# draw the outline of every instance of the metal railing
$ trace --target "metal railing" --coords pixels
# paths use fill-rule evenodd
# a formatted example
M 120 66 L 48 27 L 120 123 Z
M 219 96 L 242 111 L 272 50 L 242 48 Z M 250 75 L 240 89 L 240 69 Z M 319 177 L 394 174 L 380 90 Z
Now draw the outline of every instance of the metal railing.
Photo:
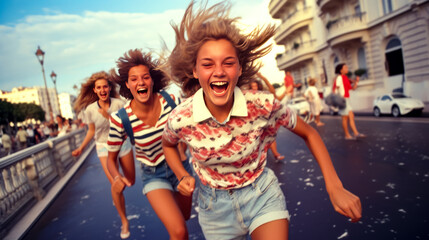
M 43 142 L 0 159 L 0 238 L 2 239 L 13 226 L 27 211 L 39 201 L 43 199 L 45 195 L 56 182 L 63 177 L 76 161 L 76 158 L 71 155 L 72 150 L 76 149 L 84 140 L 86 133 L 86 129 L 79 129 L 63 136 L 50 139 Z

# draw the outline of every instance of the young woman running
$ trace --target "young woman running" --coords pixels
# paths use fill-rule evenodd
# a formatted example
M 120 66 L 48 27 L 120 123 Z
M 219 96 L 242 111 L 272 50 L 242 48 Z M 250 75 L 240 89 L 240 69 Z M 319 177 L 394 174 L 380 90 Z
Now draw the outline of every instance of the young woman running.
M 359 198 L 343 188 L 341 181 L 337 175 L 325 146 L 317 131 L 300 119 L 295 112 L 280 102 L 270 93 L 250 91 L 242 91 L 237 87 L 248 83 L 256 74 L 261 66 L 254 61 L 269 52 L 270 47 L 261 47 L 274 35 L 275 27 L 257 28 L 248 34 L 243 34 L 237 24 L 237 18 L 228 17 L 229 5 L 225 2 L 195 11 L 193 1 L 187 9 L 179 26 L 173 25 L 176 35 L 176 45 L 170 56 L 168 69 L 187 95 L 191 96 L 170 114 L 163 136 L 163 148 L 168 164 L 181 181 L 178 187 L 179 191 L 185 195 L 191 195 L 195 188 L 195 179 L 183 168 L 176 148 L 180 140 L 185 141 L 192 155 L 192 164 L 198 176 L 199 186 L 198 200 L 199 206 L 199 221 L 206 239 L 241 239 L 250 234 L 253 239 L 287 239 L 289 214 L 286 208 L 285 197 L 273 172 L 266 167 L 267 150 L 275 139 L 278 127 L 283 126 L 303 138 L 319 164 L 323 174 L 327 190 L 335 210 L 355 221 L 361 218 L 361 204 Z
M 110 114 L 116 111 L 124 106 L 124 101 L 120 99 L 116 90 L 116 84 L 111 80 L 111 76 L 105 72 L 101 71 L 91 75 L 86 82 L 82 84 L 80 93 L 76 101 L 74 108 L 77 113 L 83 111 L 84 121 L 88 126 L 88 131 L 80 147 L 72 152 L 72 156 L 79 156 L 93 137 L 95 140 L 97 153 L 104 171 L 110 183 L 113 184 L 113 179 L 107 168 L 107 158 L 108 156 L 107 143 L 109 128 L 109 120 Z M 125 175 L 129 182 L 129 186 L 133 185 L 135 181 L 135 173 L 133 160 L 132 147 L 129 141 L 126 141 L 120 149 L 119 156 L 119 163 Z M 129 237 L 128 222 L 126 217 L 125 202 L 124 197 L 122 192 L 112 192 L 113 201 L 121 219 L 122 226 L 120 235 L 122 239 Z M 116 157 L 113 161 L 116 166 L 118 163 Z
M 192 198 L 191 194 L 183 195 L 177 191 L 178 180 L 166 163 L 162 147 L 162 133 L 169 114 L 175 108 L 160 92 L 167 86 L 168 81 L 163 71 L 158 69 L 159 62 L 152 59 L 151 55 L 136 49 L 129 51 L 117 61 L 118 74 L 112 72 L 116 82 L 120 85 L 120 94 L 129 100 L 125 105 L 125 109 L 132 128 L 135 144 L 136 158 L 141 163 L 143 186 L 143 194 L 145 194 L 154 210 L 167 229 L 171 239 L 188 239 L 188 234 L 185 222 L 190 216 Z M 112 186 L 112 192 L 121 192 L 125 185 L 130 185 L 127 178 L 122 177 L 115 165 L 113 164 L 120 147 L 127 137 L 123 119 L 116 114 L 111 114 L 108 143 L 109 147 L 108 164 L 109 170 L 114 178 L 114 182 Z M 188 159 L 184 158 L 179 160 L 182 168 L 190 175 L 191 169 Z M 179 100 L 167 94 L 167 98 L 175 102 L 174 105 L 179 104 Z

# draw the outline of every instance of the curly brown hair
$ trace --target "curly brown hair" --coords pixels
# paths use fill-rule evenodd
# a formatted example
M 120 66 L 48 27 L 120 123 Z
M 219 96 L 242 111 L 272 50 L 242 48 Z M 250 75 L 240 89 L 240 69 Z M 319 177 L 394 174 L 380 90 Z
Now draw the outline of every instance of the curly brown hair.
M 262 63 L 254 61 L 267 54 L 271 49 L 272 45 L 261 47 L 275 34 L 275 26 L 270 24 L 264 28 L 260 27 L 255 28 L 248 34 L 241 33 L 240 29 L 236 26 L 239 18 L 232 18 L 228 17 L 231 6 L 229 2 L 222 2 L 214 5 L 208 8 L 206 3 L 201 5 L 200 8 L 194 11 L 194 1 L 192 1 L 186 10 L 180 25 L 171 24 L 175 32 L 176 38 L 176 45 L 169 57 L 166 65 L 173 81 L 177 83 L 182 89 L 183 93 L 188 97 L 192 95 L 201 87 L 198 80 L 194 78 L 193 73 L 198 52 L 202 45 L 209 40 L 214 40 L 225 39 L 231 42 L 236 50 L 237 55 L 242 71 L 242 75 L 238 78 L 237 86 L 241 86 L 246 84 L 253 79 L 255 74 L 259 71 Z
M 129 70 L 133 67 L 141 65 L 148 67 L 150 75 L 154 84 L 153 87 L 153 92 L 159 92 L 169 84 L 169 79 L 165 73 L 159 68 L 160 64 L 159 60 L 153 60 L 150 53 L 144 53 L 139 49 L 133 49 L 135 50 L 130 50 L 124 54 L 125 55 L 117 60 L 118 75 L 113 68 L 110 73 L 113 79 L 116 83 L 120 85 L 119 94 L 127 99 L 133 99 L 133 95 L 132 95 L 130 90 L 127 88 L 126 83 L 128 79 Z
M 107 81 L 111 89 L 109 95 L 112 98 L 119 98 L 119 94 L 116 90 L 116 86 L 117 86 L 113 80 L 111 75 L 104 71 L 100 71 L 100 72 L 93 73 L 90 77 L 86 79 L 86 80 L 81 86 L 80 92 L 74 104 L 74 108 L 77 114 L 84 109 L 90 104 L 98 100 L 98 96 L 97 95 L 93 90 L 95 87 L 95 83 L 97 80 L 101 80 L 103 79 Z

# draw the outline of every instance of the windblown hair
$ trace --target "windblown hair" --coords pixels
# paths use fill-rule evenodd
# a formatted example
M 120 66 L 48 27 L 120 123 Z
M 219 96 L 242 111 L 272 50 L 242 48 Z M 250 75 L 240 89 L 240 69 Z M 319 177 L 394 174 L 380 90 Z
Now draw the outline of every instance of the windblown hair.
M 264 28 L 258 27 L 254 29 L 250 33 L 246 34 L 241 33 L 237 25 L 239 18 L 232 18 L 228 17 L 231 6 L 230 2 L 222 2 L 214 5 L 208 8 L 206 3 L 201 5 L 200 8 L 194 11 L 194 1 L 192 1 L 186 10 L 180 25 L 171 24 L 175 32 L 176 38 L 176 45 L 169 58 L 167 65 L 170 71 L 172 80 L 180 86 L 185 96 L 191 96 L 201 87 L 198 81 L 193 75 L 193 69 L 195 68 L 197 55 L 199 50 L 204 43 L 210 40 L 214 40 L 225 39 L 231 42 L 236 50 L 239 63 L 242 69 L 242 75 L 238 78 L 237 86 L 241 86 L 248 83 L 260 69 L 261 64 L 254 61 L 267 54 L 271 50 L 272 46 L 261 47 L 275 34 L 275 25 L 269 25 Z
M 77 98 L 74 105 L 74 108 L 77 114 L 84 109 L 89 105 L 94 102 L 98 100 L 98 96 L 97 95 L 93 90 L 95 87 L 95 82 L 98 80 L 103 80 L 103 79 L 107 81 L 111 89 L 109 96 L 112 98 L 118 98 L 119 96 L 116 90 L 116 85 L 112 80 L 111 76 L 106 72 L 105 71 L 101 71 L 93 74 L 81 85 L 80 93 Z
M 130 90 L 127 88 L 126 84 L 127 80 L 128 82 L 129 70 L 133 67 L 141 65 L 148 67 L 150 75 L 154 84 L 153 87 L 153 92 L 159 92 L 169 84 L 169 80 L 166 74 L 159 68 L 160 64 L 159 60 L 152 60 L 152 57 L 150 53 L 144 53 L 139 49 L 133 49 L 135 50 L 130 50 L 124 54 L 124 56 L 119 58 L 117 61 L 118 74 L 112 69 L 110 73 L 113 79 L 116 83 L 120 85 L 119 94 L 127 99 L 133 99 L 133 95 L 132 95 Z

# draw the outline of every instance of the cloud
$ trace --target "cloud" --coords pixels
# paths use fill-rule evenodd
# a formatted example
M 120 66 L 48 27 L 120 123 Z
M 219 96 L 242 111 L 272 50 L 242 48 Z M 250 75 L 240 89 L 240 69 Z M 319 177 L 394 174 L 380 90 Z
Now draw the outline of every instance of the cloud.
M 81 15 L 73 14 L 67 14 L 55 11 L 44 9 L 50 15 L 36 15 L 28 16 L 12 26 L 0 25 L 0 69 L 0 89 L 10 91 L 13 87 L 24 86 L 44 86 L 40 65 L 35 55 L 38 44 L 45 53 L 45 65 L 48 87 L 54 87 L 49 77 L 52 70 L 58 74 L 57 81 L 58 92 L 67 92 L 75 94 L 72 88 L 74 84 L 79 84 L 93 73 L 102 70 L 108 70 L 115 67 L 115 61 L 129 49 L 140 48 L 160 51 L 161 39 L 163 39 L 171 50 L 174 45 L 174 36 L 170 23 L 172 21 L 179 23 L 185 9 L 171 10 L 155 14 L 139 13 L 119 13 L 100 11 L 85 11 Z M 243 22 L 250 26 L 254 26 L 272 21 L 268 13 L 268 0 L 250 0 L 234 2 L 232 15 L 241 15 Z M 261 71 L 273 81 L 283 77 L 275 76 L 277 70 L 274 57 L 275 53 L 268 59 L 264 60 L 265 68 Z

